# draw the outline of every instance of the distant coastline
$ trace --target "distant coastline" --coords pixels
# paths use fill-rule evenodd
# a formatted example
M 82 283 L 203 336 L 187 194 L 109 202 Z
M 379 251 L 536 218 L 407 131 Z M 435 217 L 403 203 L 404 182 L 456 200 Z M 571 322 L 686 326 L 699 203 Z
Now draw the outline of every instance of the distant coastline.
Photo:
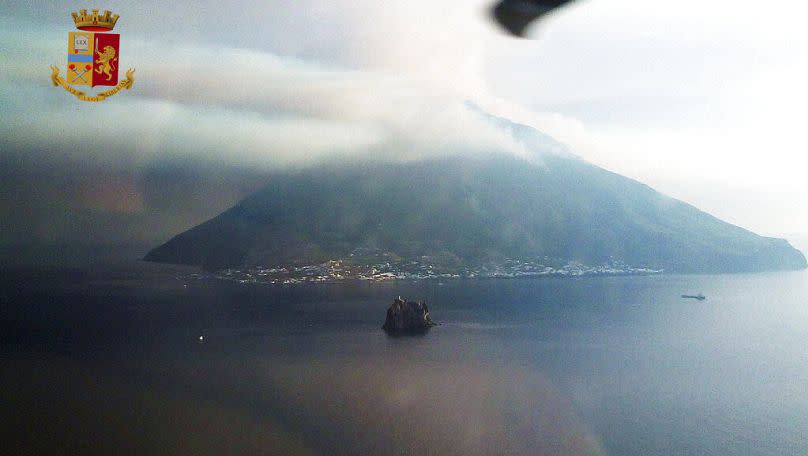
M 452 268 L 420 260 L 358 264 L 349 260 L 340 259 L 312 265 L 257 266 L 248 268 L 230 268 L 208 273 L 191 274 L 196 278 L 206 277 L 243 283 L 275 284 L 322 283 L 334 283 L 352 281 L 382 282 L 400 280 L 501 279 L 548 277 L 619 276 L 630 275 L 651 275 L 662 274 L 665 270 L 631 266 L 618 262 L 593 266 L 571 261 L 559 266 L 549 266 L 542 262 L 510 259 L 497 263 L 491 263 L 475 267 L 460 267 Z

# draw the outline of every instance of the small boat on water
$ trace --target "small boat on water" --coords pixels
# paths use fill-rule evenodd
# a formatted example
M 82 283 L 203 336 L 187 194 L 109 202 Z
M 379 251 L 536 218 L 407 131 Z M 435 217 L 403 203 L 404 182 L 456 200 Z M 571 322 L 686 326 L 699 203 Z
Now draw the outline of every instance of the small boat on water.
M 681 295 L 682 298 L 691 299 L 695 299 L 701 301 L 706 299 L 706 298 L 703 294 L 699 293 L 698 295 Z

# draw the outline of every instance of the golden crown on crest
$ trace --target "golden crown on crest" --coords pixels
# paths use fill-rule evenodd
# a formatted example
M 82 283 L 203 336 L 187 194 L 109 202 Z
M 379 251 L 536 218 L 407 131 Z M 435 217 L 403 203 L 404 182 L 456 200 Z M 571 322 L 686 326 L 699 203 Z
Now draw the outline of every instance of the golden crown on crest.
M 88 13 L 86 9 L 83 9 L 78 12 L 72 12 L 72 16 L 76 27 L 81 30 L 86 30 L 99 31 L 102 29 L 112 31 L 120 15 L 114 14 L 110 10 L 105 10 L 103 14 L 100 14 L 98 9 L 93 9 L 91 13 Z

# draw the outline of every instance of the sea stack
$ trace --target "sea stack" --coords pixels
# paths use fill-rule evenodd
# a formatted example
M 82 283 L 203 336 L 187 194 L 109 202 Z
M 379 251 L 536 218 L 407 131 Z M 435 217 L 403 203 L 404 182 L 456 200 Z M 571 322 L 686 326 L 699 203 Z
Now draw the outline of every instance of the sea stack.
M 428 308 L 425 302 L 408 301 L 399 297 L 395 299 L 390 307 L 387 311 L 385 323 L 382 328 L 389 334 L 394 335 L 419 334 L 427 331 L 430 327 L 435 326 L 430 317 Z

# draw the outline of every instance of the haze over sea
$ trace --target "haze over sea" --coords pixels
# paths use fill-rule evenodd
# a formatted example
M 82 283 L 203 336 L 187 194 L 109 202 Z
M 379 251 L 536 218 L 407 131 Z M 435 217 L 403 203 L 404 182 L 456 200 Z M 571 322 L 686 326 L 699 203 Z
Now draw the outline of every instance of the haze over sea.
M 329 454 L 487 454 L 750 455 L 808 454 L 808 271 L 728 275 L 507 279 L 265 286 L 189 278 L 190 269 L 140 263 L 93 270 L 5 271 L 2 276 L 0 319 L 0 425 L 5 447 L 13 453 L 62 453 L 287 454 L 297 452 Z M 429 302 L 433 320 L 443 323 L 422 337 L 389 338 L 381 329 L 386 308 L 397 295 Z M 679 297 L 701 292 L 708 298 L 700 302 Z

